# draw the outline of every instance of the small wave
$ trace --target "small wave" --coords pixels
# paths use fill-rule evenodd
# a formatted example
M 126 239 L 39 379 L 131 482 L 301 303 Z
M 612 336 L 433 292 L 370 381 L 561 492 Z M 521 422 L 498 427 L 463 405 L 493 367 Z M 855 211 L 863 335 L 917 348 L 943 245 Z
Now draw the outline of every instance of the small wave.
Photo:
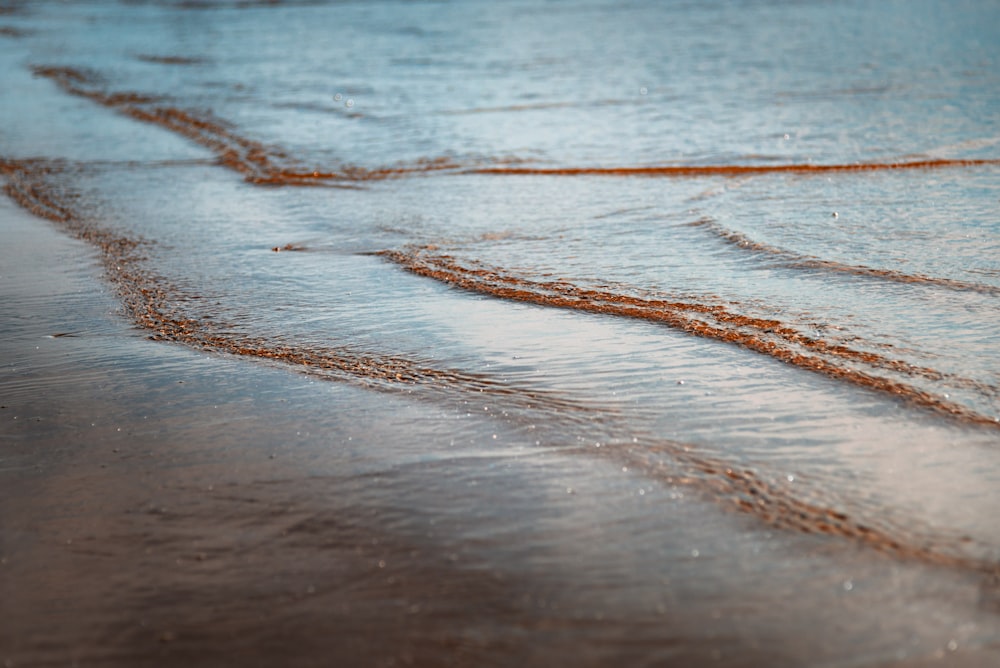
M 529 167 L 514 159 L 481 160 L 471 166 L 446 157 L 429 158 L 387 166 L 371 168 L 352 165 L 339 165 L 335 168 L 304 168 L 284 150 L 242 136 L 228 123 L 208 114 L 165 105 L 162 98 L 133 92 L 112 92 L 105 90 L 102 78 L 92 71 L 64 66 L 34 66 L 33 73 L 53 81 L 67 93 L 83 97 L 139 120 L 163 127 L 196 142 L 215 153 L 220 163 L 244 175 L 247 181 L 259 185 L 286 186 L 311 186 L 349 182 L 375 181 L 432 173 L 501 175 L 694 177 L 717 176 L 735 177 L 777 173 L 805 174 L 886 170 L 929 169 L 998 165 L 998 159 L 932 159 L 900 162 L 817 165 L 813 164 L 626 166 L 622 167 Z
M 1000 288 L 980 283 L 947 278 L 908 273 L 859 265 L 852 265 L 801 254 L 754 240 L 744 234 L 729 229 L 709 218 L 702 218 L 687 225 L 705 230 L 717 237 L 738 248 L 775 258 L 788 268 L 819 270 L 828 272 L 848 274 L 906 284 L 927 284 L 959 291 L 968 291 L 989 294 L 1000 294 Z
M 748 466 L 736 466 L 708 455 L 691 446 L 664 440 L 654 440 L 647 443 L 639 442 L 624 453 L 625 457 L 647 471 L 656 471 L 656 455 L 664 454 L 680 465 L 678 470 L 664 472 L 668 482 L 706 490 L 717 502 L 753 516 L 774 528 L 810 534 L 823 534 L 848 540 L 897 558 L 989 574 L 997 572 L 998 564 L 966 555 L 969 537 L 946 535 L 934 536 L 932 531 L 914 526 L 911 521 L 906 528 L 875 518 L 862 519 L 863 511 L 850 511 L 837 508 L 837 503 L 821 499 L 807 499 L 787 485 L 771 482 Z
M 115 109 L 134 118 L 160 126 L 186 137 L 214 152 L 223 164 L 243 174 L 251 181 L 271 178 L 283 169 L 277 163 L 278 155 L 260 143 L 242 137 L 235 133 L 223 122 L 195 113 L 168 106 L 159 106 L 160 100 L 154 97 L 128 92 L 111 93 L 102 89 L 100 77 L 91 72 L 69 67 L 39 67 L 32 68 L 36 75 L 51 79 L 66 92 L 89 99 L 104 106 Z
M 930 159 L 923 160 L 877 163 L 824 164 L 720 165 L 685 165 L 601 167 L 484 167 L 472 169 L 472 173 L 503 175 L 578 176 L 635 176 L 668 177 L 737 176 L 779 173 L 807 174 L 824 174 L 840 172 L 858 172 L 888 170 L 927 169 L 1000 165 L 1000 159 Z
M 0 26 L 0 37 L 17 38 L 21 38 L 30 34 L 30 32 L 26 30 L 17 28 L 10 26 Z
M 47 181 L 39 177 L 62 168 L 60 163 L 42 160 L 0 160 L 0 174 L 6 176 L 5 193 L 23 208 L 37 216 L 61 223 L 69 223 L 75 219 L 71 211 L 60 203 L 59 198 Z
M 896 558 L 990 575 L 998 573 L 1000 566 L 996 562 L 969 555 L 971 551 L 985 552 L 982 546 L 974 547 L 972 539 L 966 536 L 940 534 L 907 520 L 906 526 L 884 520 L 884 516 L 866 517 L 870 512 L 840 508 L 837 502 L 818 498 L 805 498 L 807 494 L 788 485 L 769 480 L 746 465 L 738 466 L 706 454 L 698 448 L 669 440 L 657 439 L 642 440 L 637 438 L 630 447 L 604 448 L 604 455 L 626 463 L 665 483 L 685 486 L 706 492 L 710 498 L 727 508 L 748 514 L 776 529 L 841 538 Z M 671 465 L 666 467 L 661 460 L 665 456 Z
M 447 115 L 462 115 L 519 112 L 532 111 L 539 111 L 555 109 L 600 107 L 609 106 L 618 106 L 636 104 L 634 101 L 610 99 L 592 101 L 560 101 L 514 104 L 489 107 L 478 107 L 448 110 L 440 113 Z
M 55 185 L 50 177 L 67 169 L 64 164 L 41 160 L 17 161 L 0 159 L 0 173 L 7 177 L 7 193 L 22 207 L 38 216 L 57 222 L 76 236 L 99 248 L 109 278 L 116 286 L 126 311 L 135 323 L 150 331 L 153 339 L 174 341 L 206 350 L 284 363 L 304 372 L 322 376 L 336 376 L 386 388 L 420 386 L 502 399 L 507 403 L 529 410 L 544 410 L 586 414 L 588 421 L 594 419 L 588 405 L 560 397 L 554 393 L 497 381 L 489 376 L 436 367 L 399 356 L 376 355 L 346 347 L 314 347 L 292 346 L 260 337 L 233 332 L 216 320 L 216 315 L 193 311 L 191 305 L 200 302 L 200 296 L 187 294 L 166 280 L 143 269 L 141 247 L 149 242 L 132 239 L 104 229 L 90 222 L 71 205 L 72 195 Z M 290 244 L 274 251 L 304 249 Z
M 170 56 L 147 54 L 139 54 L 135 57 L 141 61 L 155 64 L 172 65 L 195 65 L 207 62 L 205 58 L 186 56 Z
M 128 238 L 93 224 L 78 208 L 73 194 L 54 177 L 70 169 L 64 162 L 0 160 L 0 171 L 8 181 L 8 194 L 25 209 L 56 222 L 99 249 L 108 277 L 117 289 L 127 314 L 156 340 L 172 341 L 204 350 L 275 362 L 320 378 L 345 380 L 383 391 L 421 389 L 431 398 L 467 397 L 492 398 L 503 402 L 505 419 L 534 424 L 537 417 L 574 429 L 617 431 L 620 417 L 613 406 L 592 404 L 544 390 L 508 383 L 490 376 L 449 369 L 395 355 L 374 355 L 346 347 L 302 347 L 230 330 L 212 314 L 200 312 L 201 295 L 188 294 L 144 267 L 143 241 Z M 610 458 L 636 467 L 654 480 L 699 489 L 724 507 L 748 514 L 774 528 L 841 538 L 900 559 L 991 575 L 997 571 L 997 564 L 967 556 L 970 539 L 943 536 L 878 520 L 861 519 L 865 512 L 852 513 L 838 508 L 836 503 L 802 498 L 800 491 L 772 482 L 745 465 L 738 467 L 679 442 L 661 439 L 634 439 L 633 443 L 597 449 L 562 446 L 561 451 Z M 874 380 L 781 351 L 761 335 L 780 327 L 780 323 L 746 318 L 712 305 L 646 300 L 585 290 L 564 282 L 539 284 L 483 268 L 464 268 L 445 257 L 395 251 L 380 254 L 410 270 L 466 288 L 518 300 L 667 322 L 696 334 L 733 341 L 796 364 L 854 380 Z M 923 404 L 966 418 L 970 417 L 929 397 Z M 717 325 L 685 318 L 688 313 L 711 317 Z M 901 384 L 880 387 L 897 393 L 914 392 Z M 742 327 L 757 331 L 760 341 L 753 345 Z
M 381 251 L 380 255 L 411 272 L 467 290 L 500 298 L 546 306 L 657 322 L 693 335 L 735 344 L 792 365 L 895 396 L 916 405 L 970 423 L 1000 428 L 1000 421 L 906 383 L 870 373 L 881 370 L 905 376 L 919 376 L 934 380 L 950 378 L 939 371 L 806 335 L 781 321 L 742 315 L 720 304 L 664 299 L 649 299 L 581 287 L 566 281 L 538 281 L 515 275 L 499 268 L 465 265 L 449 255 L 436 253 L 426 248 Z M 868 368 L 871 372 L 857 370 L 852 364 Z
M 138 120 L 165 128 L 196 142 L 215 153 L 221 164 L 244 175 L 247 181 L 258 185 L 307 186 L 335 182 L 352 182 L 382 180 L 411 174 L 455 170 L 460 166 L 446 158 L 423 159 L 411 163 L 371 169 L 353 166 L 342 166 L 335 170 L 304 169 L 284 151 L 240 135 L 227 123 L 208 114 L 164 105 L 162 98 L 131 92 L 111 92 L 104 90 L 101 76 L 89 71 L 71 67 L 37 66 L 32 69 L 36 75 L 50 79 L 68 93 L 89 99 L 103 106 L 111 108 Z

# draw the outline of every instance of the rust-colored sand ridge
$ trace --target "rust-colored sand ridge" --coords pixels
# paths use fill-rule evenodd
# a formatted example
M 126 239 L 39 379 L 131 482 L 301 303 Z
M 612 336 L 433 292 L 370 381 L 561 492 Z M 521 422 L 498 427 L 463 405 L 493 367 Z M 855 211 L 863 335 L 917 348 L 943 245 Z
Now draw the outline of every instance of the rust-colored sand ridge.
M 16 38 L 20 38 L 25 36 L 29 34 L 27 31 L 13 27 L 9 26 L 0 26 L 0 36 L 5 37 Z
M 532 423 L 540 410 L 544 419 L 591 432 L 616 429 L 617 413 L 613 407 L 593 405 L 558 396 L 554 393 L 508 384 L 491 376 L 437 368 L 401 357 L 369 355 L 343 348 L 302 348 L 230 331 L 213 316 L 198 312 L 199 296 L 184 293 L 144 267 L 143 243 L 104 229 L 74 209 L 75 197 L 55 177 L 68 167 L 62 163 L 40 160 L 0 160 L 0 172 L 6 179 L 6 192 L 25 209 L 57 223 L 99 249 L 107 274 L 118 290 L 127 314 L 155 339 L 174 341 L 201 349 L 279 362 L 325 379 L 350 380 L 380 390 L 418 386 L 442 391 L 442 396 L 502 400 L 505 418 Z M 826 504 L 799 499 L 787 488 L 769 483 L 748 467 L 736 468 L 678 442 L 651 440 L 620 448 L 586 449 L 566 447 L 565 452 L 586 452 L 637 465 L 650 476 L 701 490 L 725 507 L 747 513 L 776 528 L 839 537 L 899 558 L 986 574 L 996 573 L 996 564 L 965 556 L 960 549 L 949 549 L 956 541 L 943 538 L 928 539 L 914 530 L 858 520 Z M 498 295 L 564 307 L 570 303 L 568 294 L 551 293 L 561 284 L 548 284 L 549 297 L 527 295 L 528 283 L 518 281 Z M 712 314 L 713 307 L 676 303 L 678 309 Z M 405 265 L 414 255 L 386 252 L 386 256 Z M 625 299 L 621 306 L 642 311 L 641 300 Z M 581 301 L 589 298 L 586 291 L 573 290 Z M 476 289 L 473 282 L 462 286 Z
M 376 181 L 416 174 L 424 174 L 432 172 L 451 172 L 459 168 L 459 164 L 448 158 L 419 159 L 409 164 L 374 168 L 365 168 L 346 165 L 341 167 L 336 171 L 294 171 L 287 169 L 278 171 L 266 177 L 252 179 L 255 184 L 266 185 L 307 185 L 343 181 L 353 182 Z
M 66 92 L 89 99 L 97 103 L 117 110 L 139 120 L 159 125 L 190 139 L 214 152 L 223 164 L 245 175 L 248 180 L 253 181 L 269 177 L 280 169 L 276 163 L 279 156 L 261 144 L 239 136 L 222 122 L 169 106 L 160 106 L 158 98 L 132 93 L 109 93 L 100 87 L 100 78 L 92 73 L 68 67 L 34 67 L 34 74 L 53 80 Z
M 438 280 L 460 288 L 505 299 L 541 305 L 659 322 L 694 335 L 736 344 L 796 366 L 886 393 L 966 422 L 1000 428 L 1000 421 L 973 411 L 961 405 L 904 383 L 850 368 L 847 363 L 860 364 L 873 370 L 883 369 L 902 374 L 940 380 L 946 376 L 936 370 L 917 366 L 870 352 L 857 350 L 806 335 L 779 321 L 746 316 L 733 312 L 725 306 L 678 300 L 650 299 L 579 287 L 564 281 L 542 282 L 520 277 L 499 269 L 464 265 L 449 255 L 437 253 L 425 248 L 382 251 L 380 255 L 416 274 Z
M 802 174 L 980 166 L 1000 164 L 1000 159 L 941 159 L 901 162 L 821 165 L 807 164 L 598 167 L 524 167 L 510 164 L 511 160 L 493 160 L 489 166 L 464 165 L 449 158 L 430 158 L 397 165 L 373 168 L 339 164 L 335 169 L 304 168 L 282 150 L 239 135 L 231 125 L 208 114 L 165 105 L 162 99 L 132 92 L 110 92 L 104 89 L 101 77 L 91 72 L 76 68 L 57 66 L 37 66 L 32 69 L 36 75 L 51 79 L 68 93 L 86 98 L 142 121 L 158 125 L 188 138 L 214 152 L 222 164 L 244 175 L 247 181 L 260 185 L 301 186 L 374 181 L 428 173 L 509 175 L 698 177 L 711 176 L 742 176 L 775 173 L 793 173 Z M 157 62 L 180 62 L 178 57 L 147 57 Z
M 139 249 L 148 242 L 130 239 L 103 229 L 72 209 L 73 195 L 56 186 L 50 177 L 66 169 L 61 163 L 41 160 L 13 161 L 0 159 L 0 173 L 6 177 L 5 190 L 10 197 L 28 211 L 58 223 L 78 237 L 94 245 L 101 251 L 103 264 L 121 296 L 125 310 L 137 324 L 151 331 L 151 338 L 178 342 L 207 350 L 292 364 L 299 370 L 317 375 L 334 375 L 370 385 L 405 387 L 417 385 L 436 387 L 452 392 L 456 388 L 467 394 L 473 393 L 485 399 L 501 399 L 522 409 L 581 413 L 580 420 L 595 420 L 589 405 L 560 397 L 551 392 L 520 387 L 480 374 L 437 368 L 399 356 L 374 355 L 344 347 L 309 348 L 297 347 L 234 332 L 216 320 L 218 314 L 199 313 L 195 307 L 201 296 L 187 294 L 143 268 L 143 256 Z
M 155 64 L 172 65 L 194 65 L 204 63 L 205 59 L 197 57 L 181 56 L 165 56 L 149 54 L 140 54 L 135 57 L 141 61 Z
M 482 174 L 513 175 L 588 176 L 639 176 L 662 177 L 695 177 L 718 176 L 733 177 L 774 173 L 821 174 L 840 172 L 854 172 L 888 170 L 927 169 L 992 165 L 1000 165 L 1000 159 L 933 159 L 914 161 L 878 163 L 832 164 L 810 164 L 730 165 L 687 165 L 612 167 L 516 167 L 510 166 L 477 168 L 469 171 Z
M 618 99 L 605 99 L 593 101 L 557 101 L 503 105 L 488 107 L 475 107 L 454 109 L 442 112 L 446 115 L 464 115 L 498 113 L 525 112 L 554 109 L 603 107 L 632 105 L 634 102 Z
M 412 174 L 456 169 L 457 165 L 445 158 L 420 160 L 410 164 L 370 169 L 345 165 L 333 171 L 302 168 L 282 150 L 239 135 L 229 124 L 206 113 L 186 110 L 164 104 L 161 98 L 130 92 L 111 92 L 104 90 L 100 76 L 91 72 L 68 67 L 38 66 L 33 68 L 35 74 L 52 80 L 68 93 L 88 99 L 139 120 L 163 127 L 195 142 L 215 153 L 221 164 L 240 173 L 251 183 L 263 185 L 307 186 L 328 183 L 382 180 Z
M 76 220 L 71 211 L 59 203 L 58 199 L 53 193 L 45 177 L 62 169 L 61 163 L 43 160 L 8 160 L 0 159 L 0 174 L 6 176 L 5 193 L 21 206 L 37 216 L 68 225 L 73 224 Z
M 709 493 L 710 497 L 724 506 L 753 516 L 776 529 L 812 534 L 822 534 L 842 538 L 896 558 L 991 575 L 1000 573 L 1000 564 L 968 555 L 983 549 L 967 536 L 943 535 L 933 536 L 933 532 L 914 526 L 910 521 L 906 527 L 892 525 L 874 517 L 864 520 L 820 500 L 807 500 L 799 497 L 791 484 L 783 485 L 767 481 L 751 468 L 734 466 L 683 444 L 664 440 L 654 440 L 647 442 L 638 441 L 634 447 L 619 450 L 609 449 L 607 454 L 617 460 L 627 461 L 671 484 L 689 486 Z M 668 455 L 670 465 L 660 473 L 664 465 L 657 460 L 657 455 Z
M 947 278 L 908 273 L 859 265 L 852 265 L 796 253 L 752 239 L 743 234 L 726 228 L 710 218 L 702 218 L 687 225 L 705 230 L 732 245 L 752 252 L 773 257 L 788 267 L 849 274 L 907 284 L 927 284 L 959 291 L 968 291 L 989 294 L 1000 294 L 1000 288 L 980 283 Z

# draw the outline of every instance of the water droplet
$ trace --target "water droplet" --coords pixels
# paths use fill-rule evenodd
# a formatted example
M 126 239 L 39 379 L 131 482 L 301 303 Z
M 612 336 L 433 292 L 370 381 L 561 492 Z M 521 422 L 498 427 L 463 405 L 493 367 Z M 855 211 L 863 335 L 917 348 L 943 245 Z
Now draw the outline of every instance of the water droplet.
M 339 102 L 340 101 L 344 98 L 343 97 L 341 93 L 336 93 L 334 96 L 334 100 Z
M 783 139 L 785 140 L 789 140 L 790 139 L 790 135 L 786 133 L 786 134 L 783 135 Z
M 848 579 L 843 582 L 843 587 L 845 591 L 850 591 L 852 590 L 854 585 L 852 580 Z
M 378 567 L 381 568 L 385 568 L 386 564 L 386 563 L 384 560 L 380 560 L 378 563 Z
M 835 212 L 832 213 L 832 217 L 834 218 L 838 218 L 839 217 L 839 213 L 835 211 Z
M 684 385 L 685 383 L 685 381 L 683 380 L 678 380 L 677 383 L 677 385 Z
M 788 477 L 787 478 L 788 482 L 794 482 L 795 478 L 794 475 L 790 474 L 786 476 Z
M 700 551 L 697 549 L 692 549 L 691 552 L 691 556 L 694 558 L 698 558 L 700 555 Z
M 641 87 L 639 91 L 641 95 L 647 95 L 648 91 L 647 87 Z
M 350 99 L 347 99 L 345 103 L 345 107 L 349 108 L 353 107 L 355 103 L 354 100 L 349 98 Z
M 947 649 L 952 652 L 956 651 L 958 647 L 958 643 L 953 639 L 951 639 L 947 644 Z

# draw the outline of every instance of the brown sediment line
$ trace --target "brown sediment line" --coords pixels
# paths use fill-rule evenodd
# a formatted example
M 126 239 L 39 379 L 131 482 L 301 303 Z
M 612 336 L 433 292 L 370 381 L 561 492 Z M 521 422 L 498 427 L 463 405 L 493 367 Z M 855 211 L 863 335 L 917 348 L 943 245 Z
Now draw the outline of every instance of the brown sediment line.
M 109 93 L 99 87 L 99 78 L 91 73 L 68 67 L 39 67 L 32 68 L 35 74 L 52 80 L 68 93 L 86 98 L 140 120 L 161 126 L 186 137 L 207 148 L 217 155 L 224 165 L 244 175 L 250 181 L 268 177 L 281 170 L 275 161 L 277 157 L 262 144 L 236 135 L 222 122 L 169 106 L 157 106 L 157 98 L 131 93 Z
M 878 390 L 966 422 L 1000 429 L 1000 420 L 973 411 L 959 404 L 901 382 L 863 372 L 846 366 L 845 362 L 860 363 L 874 369 L 884 369 L 907 375 L 917 375 L 936 380 L 946 378 L 941 372 L 807 336 L 779 321 L 745 316 L 718 305 L 660 299 L 649 299 L 585 288 L 561 281 L 540 282 L 512 275 L 498 269 L 465 266 L 448 255 L 432 253 L 427 249 L 381 251 L 379 255 L 416 274 L 438 280 L 459 288 L 504 299 L 540 305 L 658 322 L 697 336 L 736 344 L 793 365 L 871 389 Z
M 514 104 L 489 107 L 477 107 L 449 110 L 440 112 L 447 115 L 463 115 L 530 111 L 569 108 L 585 108 L 632 105 L 641 104 L 640 100 L 614 99 L 605 99 L 589 101 L 560 101 Z
M 61 205 L 44 178 L 48 174 L 61 170 L 61 163 L 39 160 L 24 160 L 14 161 L 0 159 L 0 174 L 7 176 L 4 188 L 5 193 L 22 207 L 37 216 L 68 225 L 75 219 L 71 210 Z
M 707 230 L 719 238 L 739 248 L 765 255 L 771 256 L 782 261 L 784 265 L 793 268 L 815 269 L 832 272 L 849 274 L 907 284 L 927 284 L 959 291 L 967 291 L 988 294 L 1000 294 L 1000 288 L 980 283 L 916 274 L 911 274 L 894 270 L 873 268 L 861 265 L 851 265 L 800 254 L 754 240 L 741 233 L 726 228 L 710 218 L 703 218 L 686 225 Z
M 462 166 L 449 158 L 435 158 L 418 160 L 407 164 L 377 168 L 365 168 L 353 166 L 343 166 L 337 171 L 307 171 L 281 170 L 267 176 L 253 179 L 254 184 L 269 185 L 302 185 L 319 184 L 330 181 L 374 181 L 390 179 L 415 174 L 435 172 L 453 172 Z
M 958 544 L 967 549 L 974 546 L 972 539 L 964 536 L 932 536 L 930 531 L 909 526 L 904 528 L 883 523 L 861 519 L 821 501 L 805 500 L 794 494 L 790 487 L 769 482 L 749 467 L 738 467 L 706 455 L 694 448 L 673 441 L 655 440 L 644 442 L 637 440 L 632 448 L 606 448 L 606 455 L 620 461 L 630 462 L 640 469 L 668 483 L 686 486 L 708 492 L 711 498 L 724 506 L 752 516 L 777 529 L 812 534 L 822 534 L 848 540 L 896 558 L 991 575 L 1000 573 L 1000 564 L 969 556 L 958 550 L 949 550 L 947 546 Z M 664 465 L 657 455 L 668 455 L 670 462 L 669 470 L 658 472 Z
M 206 62 L 204 58 L 196 57 L 174 56 L 162 56 L 147 54 L 140 54 L 135 57 L 140 61 L 157 64 L 174 65 L 191 65 L 200 64 Z
M 486 167 L 471 169 L 471 173 L 506 175 L 598 176 L 648 176 L 671 177 L 738 176 L 778 173 L 790 173 L 803 174 L 915 169 L 927 169 L 992 165 L 1000 165 L 1000 159 L 932 159 L 916 161 L 877 163 L 829 164 L 717 165 L 688 166 L 682 165 L 622 167 L 555 167 L 551 168 L 529 167 Z
M 485 113 L 495 113 L 524 111 L 543 110 L 574 107 L 579 106 L 579 103 L 567 102 L 547 102 L 549 103 L 525 104 L 500 106 L 492 107 L 481 107 L 450 110 L 442 112 L 447 115 L 465 115 Z
M 187 317 L 176 317 L 165 311 L 158 302 L 163 298 L 158 289 L 138 288 L 126 300 L 127 308 L 137 323 L 154 332 L 152 339 L 174 341 L 211 351 L 285 363 L 305 372 L 323 377 L 339 377 L 382 388 L 422 386 L 436 388 L 451 392 L 457 390 L 464 395 L 473 394 L 484 399 L 500 399 L 523 410 L 543 410 L 587 414 L 582 419 L 593 420 L 592 409 L 582 403 L 561 398 L 550 392 L 505 384 L 485 375 L 431 367 L 399 356 L 379 356 L 362 353 L 347 348 L 290 346 L 260 338 L 218 331 L 212 323 Z
M 241 136 L 228 124 L 207 114 L 163 105 L 160 98 L 129 92 L 107 92 L 96 74 L 76 68 L 56 66 L 35 66 L 32 71 L 38 76 L 49 78 L 68 93 L 86 98 L 139 120 L 163 127 L 202 145 L 216 154 L 221 164 L 243 174 L 247 181 L 258 185 L 305 186 L 349 182 L 376 181 L 418 174 L 441 172 L 453 174 L 654 176 L 669 177 L 738 176 L 783 172 L 800 174 L 886 170 L 923 169 L 1000 164 L 998 159 L 939 159 L 903 162 L 829 165 L 800 164 L 615 167 L 543 168 L 497 164 L 510 161 L 493 161 L 490 167 L 470 167 L 448 158 L 435 158 L 377 168 L 342 165 L 334 169 L 304 169 L 281 150 Z
M 226 123 L 207 114 L 164 105 L 160 98 L 129 92 L 108 92 L 102 88 L 100 78 L 91 72 L 69 67 L 37 66 L 32 69 L 35 74 L 52 80 L 66 92 L 85 98 L 141 121 L 160 126 L 198 143 L 214 153 L 221 164 L 241 174 L 251 183 L 262 185 L 306 186 L 340 182 L 357 182 L 381 180 L 413 174 L 457 169 L 459 165 L 446 158 L 418 160 L 412 163 L 372 169 L 344 165 L 335 171 L 301 168 L 283 151 L 239 135 Z
M 51 176 L 66 168 L 60 163 L 39 160 L 7 161 L 0 159 L 0 171 L 7 179 L 6 192 L 26 210 L 58 223 L 99 250 L 108 275 L 117 289 L 127 313 L 140 326 L 149 330 L 153 339 L 174 341 L 204 350 L 279 362 L 319 377 L 349 380 L 382 390 L 418 386 L 442 390 L 446 395 L 501 400 L 515 411 L 509 418 L 530 420 L 534 410 L 592 433 L 596 424 L 617 417 L 611 407 L 586 404 L 543 391 L 506 384 L 489 376 L 437 368 L 402 357 L 369 355 L 343 348 L 308 349 L 230 332 L 209 317 L 192 316 L 190 304 L 200 301 L 196 296 L 187 295 L 143 268 L 142 243 L 97 227 L 73 209 L 71 194 L 56 185 Z M 821 503 L 802 500 L 783 487 L 768 482 L 749 468 L 737 468 L 678 442 L 651 439 L 625 447 L 608 447 L 598 451 L 567 446 L 565 452 L 590 452 L 639 466 L 651 477 L 704 491 L 725 507 L 752 515 L 773 528 L 838 537 L 901 559 L 989 574 L 996 573 L 997 565 L 943 550 L 947 539 L 922 540 L 916 532 L 861 521 Z M 665 475 L 658 470 L 665 465 L 662 454 L 671 460 Z M 704 307 L 687 304 L 700 312 Z
M 139 325 L 151 331 L 153 339 L 174 341 L 198 348 L 289 364 L 304 372 L 328 377 L 332 374 L 368 385 L 391 387 L 429 386 L 447 390 L 459 389 L 464 394 L 474 394 L 485 399 L 499 399 L 527 410 L 557 410 L 563 413 L 580 413 L 588 421 L 595 420 L 591 408 L 585 404 L 560 397 L 554 393 L 504 383 L 486 375 L 438 368 L 399 356 L 372 355 L 345 347 L 295 347 L 262 338 L 234 333 L 211 316 L 203 317 L 191 312 L 190 305 L 201 298 L 186 294 L 141 267 L 143 258 L 139 249 L 147 242 L 130 239 L 96 226 L 74 211 L 69 202 L 72 196 L 54 186 L 49 177 L 65 168 L 59 163 L 41 160 L 11 161 L 0 159 L 0 173 L 6 177 L 5 192 L 21 206 L 34 214 L 61 224 L 70 232 L 98 248 L 108 275 L 117 288 L 126 312 Z M 301 249 L 291 245 L 284 250 Z
M 24 30 L 9 26 L 0 26 L 0 36 L 5 37 L 16 38 L 20 38 L 25 36 L 29 34 L 29 32 Z

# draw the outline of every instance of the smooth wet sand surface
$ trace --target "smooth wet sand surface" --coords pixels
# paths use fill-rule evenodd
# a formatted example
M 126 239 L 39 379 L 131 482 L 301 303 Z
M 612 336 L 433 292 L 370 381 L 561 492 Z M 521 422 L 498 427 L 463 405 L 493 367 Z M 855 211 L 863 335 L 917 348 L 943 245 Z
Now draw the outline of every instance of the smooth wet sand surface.
M 998 593 L 983 577 L 902 561 L 835 541 L 770 530 L 745 516 L 721 511 L 700 489 L 629 472 L 616 460 L 534 445 L 525 428 L 468 415 L 467 410 L 315 380 L 276 368 L 152 341 L 119 316 L 114 297 L 102 286 L 95 253 L 7 203 L 0 210 L 17 253 L 5 251 L 3 419 L 0 473 L 2 659 L 12 666 L 437 665 L 550 665 L 567 659 L 581 665 L 835 665 L 863 651 L 867 665 L 987 665 L 996 652 Z

